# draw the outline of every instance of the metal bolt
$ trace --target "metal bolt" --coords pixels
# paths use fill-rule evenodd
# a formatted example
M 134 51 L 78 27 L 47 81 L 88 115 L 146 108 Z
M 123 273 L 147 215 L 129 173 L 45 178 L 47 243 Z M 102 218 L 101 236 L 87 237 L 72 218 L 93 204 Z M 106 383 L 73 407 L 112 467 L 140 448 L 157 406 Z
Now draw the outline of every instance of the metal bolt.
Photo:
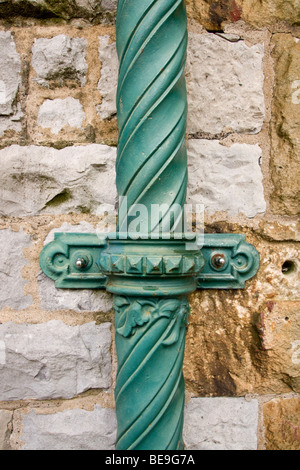
M 213 256 L 211 260 L 212 265 L 217 269 L 219 269 L 223 268 L 226 262 L 225 257 L 223 254 L 217 254 Z
M 88 264 L 88 260 L 86 258 L 82 257 L 81 257 L 76 260 L 75 265 L 77 269 L 82 269 L 86 268 Z

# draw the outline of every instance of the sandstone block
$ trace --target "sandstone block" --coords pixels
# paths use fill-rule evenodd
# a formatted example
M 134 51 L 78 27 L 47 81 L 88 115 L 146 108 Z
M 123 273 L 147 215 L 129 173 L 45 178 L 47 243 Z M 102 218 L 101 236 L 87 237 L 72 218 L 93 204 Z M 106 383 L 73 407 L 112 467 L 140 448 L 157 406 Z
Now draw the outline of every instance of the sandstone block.
M 184 371 L 187 387 L 195 396 L 243 396 L 249 394 L 271 394 L 300 393 L 299 372 L 300 346 L 299 341 L 299 290 L 300 282 L 299 269 L 295 267 L 290 273 L 283 271 L 287 261 L 299 259 L 299 249 L 297 243 L 268 241 L 249 230 L 246 239 L 255 246 L 260 254 L 260 267 L 256 276 L 246 284 L 246 288 L 241 290 L 226 290 L 214 291 L 200 290 L 191 295 L 191 311 L 187 336 Z M 206 226 L 207 231 L 223 233 L 245 233 L 244 225 L 215 222 Z
M 0 138 L 6 130 L 21 131 L 21 125 L 20 121 L 23 115 L 22 114 L 19 103 L 17 103 L 17 97 L 20 85 L 21 85 L 21 63 L 19 54 L 17 52 L 13 36 L 11 32 L 0 31 Z
M 10 450 L 10 445 L 9 440 L 12 429 L 12 421 L 13 413 L 10 411 L 4 410 L 0 410 L 0 450 Z
M 263 405 L 264 431 L 267 450 L 300 450 L 300 435 L 299 431 L 300 425 L 300 399 L 296 397 L 294 398 L 276 399 L 272 400 Z
M 111 337 L 111 323 L 104 323 L 100 325 L 89 323 L 78 326 L 69 326 L 60 321 L 55 320 L 44 324 L 16 324 L 11 322 L 0 325 L 0 343 L 2 349 L 0 367 L 1 378 L 0 389 L 0 400 L 40 399 L 63 398 L 71 398 L 89 389 L 110 387 L 111 361 L 110 353 Z
M 214 0 L 187 0 L 187 5 L 189 16 L 199 21 L 203 26 L 209 30 L 222 30 L 227 23 L 234 23 L 242 19 L 251 25 L 257 27 L 262 27 L 266 26 L 270 27 L 274 26 L 279 22 L 284 22 L 291 25 L 300 25 L 300 4 L 299 0 L 266 0 L 262 1 L 254 0 L 221 0 L 217 2 Z
M 188 143 L 188 156 L 189 176 L 188 195 L 187 202 L 193 204 L 204 204 L 205 211 L 212 213 L 219 211 L 225 211 L 232 215 L 244 214 L 250 218 L 266 210 L 262 180 L 262 175 L 259 163 L 262 154 L 259 145 L 234 144 L 230 147 L 222 146 L 219 141 L 213 140 L 191 139 Z
M 262 61 L 264 54 L 263 45 L 259 44 L 250 47 L 246 45 L 244 41 L 232 42 L 214 34 L 202 34 L 190 33 L 187 67 L 186 71 L 189 106 L 188 127 L 188 133 L 196 136 L 206 134 L 216 135 L 230 132 L 255 134 L 261 130 L 264 121 L 265 111 L 263 88 L 264 78 L 262 67 Z
M 187 450 L 257 450 L 258 403 L 256 399 L 249 402 L 242 398 L 193 398 L 186 404 L 185 413 L 184 440 Z
M 44 38 L 35 39 L 32 51 L 32 65 L 36 73 L 35 81 L 40 85 L 47 87 L 64 86 L 72 86 L 73 82 L 82 86 L 86 83 L 87 63 L 85 59 L 86 53 L 86 40 L 82 38 L 71 38 L 62 34 L 50 39 Z
M 0 158 L 2 171 L 0 177 L 1 185 L 0 193 L 1 206 L 0 215 L 24 216 L 44 213 L 57 214 L 72 212 L 96 212 L 101 203 L 115 204 L 116 199 L 115 178 L 115 148 L 96 144 L 90 145 L 69 147 L 59 150 L 53 148 L 38 146 L 23 147 L 15 145 L 0 150 Z
M 275 34 L 272 39 L 273 49 L 272 55 L 275 63 L 275 81 L 271 128 L 271 173 L 273 184 L 273 191 L 271 197 L 271 205 L 272 209 L 276 214 L 289 215 L 299 215 L 300 197 L 299 183 L 300 179 L 300 74 L 300 38 L 296 38 L 289 34 Z
M 85 114 L 80 101 L 72 97 L 64 99 L 45 100 L 39 110 L 37 124 L 45 129 L 50 129 L 52 133 L 57 135 L 63 129 L 67 126 L 71 128 L 82 129 L 82 126 L 85 119 Z
M 32 297 L 29 295 L 25 295 L 24 288 L 26 282 L 22 277 L 22 270 L 28 263 L 25 258 L 23 250 L 31 245 L 30 235 L 24 233 L 22 229 L 18 232 L 15 232 L 10 229 L 0 230 L 0 244 L 1 248 L 0 255 L 0 309 L 7 307 L 18 310 L 21 310 L 26 308 L 32 304 Z
M 32 410 L 28 415 L 24 415 L 23 422 L 22 441 L 25 443 L 21 450 L 113 450 L 116 439 L 116 419 L 114 410 L 102 408 L 97 404 L 93 411 L 89 411 L 78 409 L 74 409 L 56 413 L 57 414 L 39 414 Z

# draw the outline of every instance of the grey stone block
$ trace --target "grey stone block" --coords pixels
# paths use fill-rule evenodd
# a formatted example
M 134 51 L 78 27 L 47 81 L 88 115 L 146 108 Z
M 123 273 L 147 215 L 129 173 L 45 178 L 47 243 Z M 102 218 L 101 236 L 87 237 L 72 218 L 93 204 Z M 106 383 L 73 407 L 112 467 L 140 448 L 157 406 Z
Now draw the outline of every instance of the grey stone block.
M 86 116 L 82 106 L 79 100 L 69 96 L 68 98 L 64 99 L 45 100 L 39 110 L 37 122 L 37 125 L 45 129 L 50 129 L 52 133 L 57 135 L 61 130 L 68 126 L 71 128 L 82 129 L 83 124 Z
M 257 450 L 258 409 L 258 402 L 254 399 L 249 402 L 242 398 L 231 398 L 224 397 L 220 398 L 194 398 L 186 405 L 185 414 L 184 439 L 187 450 Z
M 234 144 L 229 147 L 221 145 L 219 141 L 213 140 L 191 139 L 188 143 L 188 158 L 189 176 L 188 195 L 187 202 L 191 204 L 204 204 L 205 211 L 212 213 L 219 211 L 224 211 L 233 216 L 243 214 L 250 218 L 266 211 L 266 203 L 264 197 L 263 178 L 260 166 L 260 161 L 262 157 L 262 151 L 258 145 L 240 144 Z
M 11 307 L 12 309 L 21 310 L 26 308 L 32 304 L 32 297 L 29 295 L 25 295 L 24 288 L 26 282 L 22 277 L 22 270 L 28 263 L 24 256 L 23 250 L 31 245 L 30 235 L 24 233 L 22 229 L 18 232 L 15 232 L 10 229 L 0 230 L 0 244 L 1 248 L 0 255 L 0 309 L 7 307 Z
M 116 149 L 105 145 L 92 144 L 69 147 L 59 150 L 53 148 L 38 146 L 31 146 L 25 147 L 14 145 L 0 150 L 0 162 L 2 170 L 0 176 L 0 214 L 10 216 L 23 216 L 36 215 L 44 213 L 53 214 L 59 214 L 73 212 L 81 213 L 86 212 L 96 213 L 101 203 L 115 204 L 117 195 L 115 184 L 115 167 Z
M 113 450 L 115 445 L 116 437 L 116 419 L 114 410 L 99 407 L 97 404 L 92 412 L 79 409 L 74 409 L 56 413 L 57 414 L 37 414 L 32 410 L 29 414 L 24 416 L 23 421 L 22 441 L 25 443 L 21 450 Z
M 17 52 L 13 36 L 11 32 L 0 31 L 0 138 L 6 130 L 10 130 L 21 131 L 21 125 L 20 121 L 23 115 L 21 111 L 19 103 L 17 103 L 17 97 L 20 85 L 21 85 L 21 62 L 19 54 Z
M 71 398 L 89 389 L 101 388 L 108 389 L 111 384 L 111 357 L 110 353 L 111 339 L 111 323 L 97 325 L 93 322 L 77 326 L 69 326 L 60 321 L 54 320 L 43 324 L 17 324 L 10 322 L 0 325 L 0 373 L 1 377 L 0 386 L 0 400 L 40 399 L 63 398 Z
M 251 134 L 258 133 L 262 128 L 265 115 L 265 108 L 263 87 L 264 81 L 262 62 L 264 54 L 264 47 L 261 43 L 250 47 L 244 41 L 232 42 L 212 33 L 203 34 L 189 33 L 189 40 L 188 56 L 186 72 L 189 107 L 188 126 L 188 134 L 206 133 L 216 135 L 222 133 L 247 133 Z
M 82 38 L 71 38 L 62 34 L 49 39 L 45 38 L 35 39 L 32 51 L 32 65 L 35 70 L 37 75 L 35 79 L 41 86 L 48 86 L 52 83 L 57 86 L 62 86 L 67 85 L 70 80 L 78 83 L 82 86 L 85 84 L 87 71 L 86 52 L 86 40 Z

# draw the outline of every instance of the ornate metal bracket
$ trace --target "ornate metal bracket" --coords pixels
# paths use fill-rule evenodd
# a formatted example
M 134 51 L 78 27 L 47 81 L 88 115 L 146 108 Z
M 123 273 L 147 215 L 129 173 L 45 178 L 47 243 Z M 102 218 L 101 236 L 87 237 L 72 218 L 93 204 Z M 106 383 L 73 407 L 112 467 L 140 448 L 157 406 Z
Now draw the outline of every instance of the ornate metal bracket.
M 117 450 L 183 450 L 182 436 L 185 395 L 182 369 L 185 343 L 186 322 L 189 312 L 188 295 L 197 289 L 232 289 L 243 288 L 246 281 L 256 274 L 259 264 L 259 257 L 255 248 L 247 243 L 243 235 L 204 235 L 204 244 L 195 235 L 193 240 L 175 237 L 184 209 L 187 186 L 187 156 L 185 140 L 187 111 L 187 97 L 184 74 L 187 43 L 187 20 L 184 0 L 118 0 L 117 23 L 117 48 L 120 64 L 117 99 L 119 134 L 118 152 L 116 166 L 116 181 L 120 202 L 117 233 L 113 235 L 77 234 L 56 234 L 55 240 L 43 249 L 40 258 L 40 265 L 45 274 L 55 281 L 58 288 L 105 289 L 114 295 L 114 302 L 118 364 L 115 394 L 118 425 Z M 132 221 L 136 206 L 144 206 L 151 217 L 146 216 L 148 239 L 136 239 L 129 236 L 126 226 Z M 167 232 L 171 236 L 153 239 L 152 234 Z M 153 205 L 159 205 L 163 210 L 152 211 Z
M 153 279 L 153 274 L 159 274 L 165 277 L 169 276 L 174 278 L 176 274 L 192 274 L 197 289 L 241 289 L 245 287 L 245 282 L 255 275 L 259 267 L 259 255 L 254 246 L 247 243 L 245 235 L 235 234 L 204 234 L 204 246 L 200 249 L 202 256 L 193 257 L 193 252 L 185 251 L 181 254 L 165 253 L 158 255 L 157 250 L 157 244 L 153 243 L 150 250 L 148 245 L 147 249 L 138 242 L 138 252 L 128 254 L 123 252 L 115 254 L 107 252 L 109 240 L 113 238 L 112 235 L 106 235 L 70 233 L 56 233 L 54 241 L 45 246 L 40 256 L 40 266 L 44 273 L 50 278 L 54 280 L 57 288 L 78 289 L 107 289 L 110 275 L 122 276 L 128 279 L 139 276 L 140 280 Z M 200 240 L 197 246 L 201 247 Z

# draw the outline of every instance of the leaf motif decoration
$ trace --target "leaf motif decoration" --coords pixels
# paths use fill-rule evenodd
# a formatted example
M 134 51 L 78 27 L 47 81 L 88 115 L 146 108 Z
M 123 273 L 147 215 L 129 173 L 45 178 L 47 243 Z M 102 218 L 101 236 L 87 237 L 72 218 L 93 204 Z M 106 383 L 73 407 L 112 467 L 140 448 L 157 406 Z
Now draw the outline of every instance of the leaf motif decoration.
M 145 303 L 142 304 L 139 300 L 135 300 L 130 303 L 129 299 L 124 298 L 124 300 L 119 300 L 115 303 L 114 301 L 115 309 L 119 316 L 117 330 L 119 334 L 126 338 L 135 333 L 137 326 L 141 326 L 150 321 L 151 315 L 149 315 L 149 309 L 145 309 Z

